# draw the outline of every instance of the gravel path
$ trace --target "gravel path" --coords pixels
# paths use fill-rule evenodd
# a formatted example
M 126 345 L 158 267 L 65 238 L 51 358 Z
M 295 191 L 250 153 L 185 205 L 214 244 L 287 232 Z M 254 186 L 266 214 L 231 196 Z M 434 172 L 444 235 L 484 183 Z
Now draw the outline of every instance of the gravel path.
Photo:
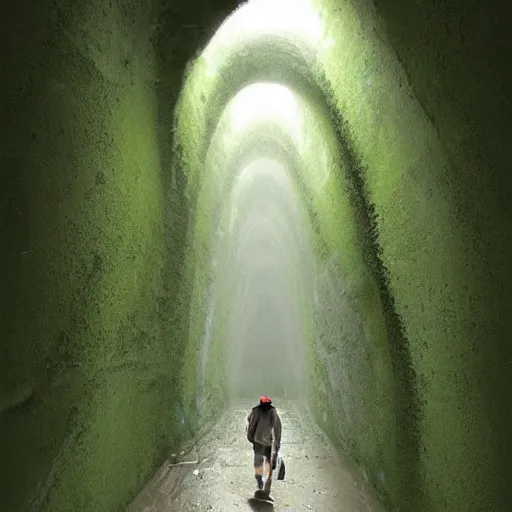
M 334 512 L 383 512 L 381 508 L 368 490 L 361 477 L 351 468 L 351 464 L 337 456 L 331 445 L 305 415 L 299 414 L 293 403 L 277 403 L 277 407 L 283 423 L 282 453 L 286 464 L 286 477 L 284 481 L 273 480 L 272 488 L 273 506 L 252 500 L 256 488 L 252 465 L 252 448 L 245 438 L 245 417 L 252 404 L 243 404 L 228 411 L 208 434 L 202 438 L 189 454 L 182 454 L 179 460 L 193 462 L 170 467 L 170 462 L 165 463 L 152 480 L 128 508 L 126 512 L 222 512 L 255 510 Z

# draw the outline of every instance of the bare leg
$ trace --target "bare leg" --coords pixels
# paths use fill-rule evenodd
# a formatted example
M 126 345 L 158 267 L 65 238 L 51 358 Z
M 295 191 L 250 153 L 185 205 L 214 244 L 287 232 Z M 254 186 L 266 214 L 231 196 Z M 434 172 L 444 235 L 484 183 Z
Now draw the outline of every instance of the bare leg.
M 272 467 L 271 460 L 267 460 L 265 457 L 265 472 L 267 475 L 267 477 L 264 488 L 265 493 L 270 494 L 272 475 Z
M 264 457 L 259 455 L 255 454 L 255 461 L 254 465 L 255 473 L 255 477 L 257 482 L 258 488 L 260 491 L 263 487 L 263 477 L 265 472 L 264 463 Z

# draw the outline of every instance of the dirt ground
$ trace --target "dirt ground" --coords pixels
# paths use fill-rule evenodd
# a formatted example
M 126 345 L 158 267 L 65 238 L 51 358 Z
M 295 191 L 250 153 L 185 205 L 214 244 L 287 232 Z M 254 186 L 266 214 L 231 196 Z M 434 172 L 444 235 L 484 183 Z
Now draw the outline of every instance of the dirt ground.
M 245 418 L 251 405 L 244 403 L 230 409 L 207 435 L 203 437 L 189 453 L 179 454 L 175 462 L 185 463 L 173 467 L 171 459 L 163 465 L 152 480 L 128 508 L 126 512 L 201 512 L 205 511 L 220 512 L 256 510 L 338 512 L 382 512 L 383 510 L 348 461 L 342 460 L 322 434 L 303 413 L 299 413 L 293 403 L 286 403 L 283 408 L 276 404 L 283 423 L 282 452 L 286 467 L 286 477 L 284 481 L 274 480 L 272 488 L 273 506 L 253 500 L 256 487 L 252 464 L 252 448 L 245 436 Z

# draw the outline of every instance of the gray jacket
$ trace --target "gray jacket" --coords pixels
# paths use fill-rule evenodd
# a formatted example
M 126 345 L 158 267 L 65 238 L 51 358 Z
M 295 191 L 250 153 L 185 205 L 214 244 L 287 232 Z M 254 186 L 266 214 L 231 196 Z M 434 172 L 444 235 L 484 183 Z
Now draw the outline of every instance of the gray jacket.
M 257 406 L 252 409 L 247 418 L 248 423 L 247 430 L 247 437 L 250 442 L 268 446 L 272 446 L 272 440 L 274 440 L 276 446 L 280 448 L 281 440 L 281 421 L 276 409 L 272 406 L 268 407 Z

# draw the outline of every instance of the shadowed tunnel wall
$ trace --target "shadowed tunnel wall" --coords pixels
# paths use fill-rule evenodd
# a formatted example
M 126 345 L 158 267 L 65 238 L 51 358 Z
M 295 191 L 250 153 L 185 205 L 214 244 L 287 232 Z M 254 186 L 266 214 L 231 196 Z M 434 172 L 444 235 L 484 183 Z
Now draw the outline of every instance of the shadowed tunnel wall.
M 314 278 L 296 286 L 315 286 L 319 300 L 313 309 L 300 304 L 308 356 L 313 414 L 341 450 L 351 455 L 392 511 L 505 511 L 510 509 L 511 352 L 507 320 L 511 315 L 510 228 L 511 59 L 505 3 L 376 1 L 370 2 L 317 1 L 333 44 L 311 77 L 292 66 L 281 76 L 263 60 L 250 68 L 234 54 L 230 64 L 241 72 L 230 83 L 219 80 L 203 99 L 191 73 L 181 106 L 180 147 L 173 144 L 172 120 L 187 62 L 202 48 L 234 7 L 227 2 L 146 2 L 97 0 L 86 3 L 60 0 L 8 4 L 0 17 L 2 266 L 0 413 L 2 475 L 1 510 L 122 510 L 168 453 L 205 426 L 219 411 L 214 398 L 197 402 L 197 356 L 194 347 L 203 338 L 211 274 L 208 269 L 216 230 L 214 208 L 221 195 L 200 195 L 210 177 L 201 175 L 192 155 L 205 157 L 220 108 L 246 80 L 272 78 L 286 81 L 314 105 L 322 104 L 338 153 L 339 169 L 325 190 L 312 195 L 303 179 L 311 165 L 289 162 L 294 155 L 278 144 L 300 194 L 314 253 Z M 228 295 L 220 293 L 215 329 L 218 342 L 227 331 Z M 208 384 L 223 390 L 223 367 L 209 364 Z M 213 340 L 211 362 L 221 357 L 223 345 Z M 225 176 L 216 193 L 232 189 Z M 322 350 L 326 350 L 335 368 L 327 366 Z

